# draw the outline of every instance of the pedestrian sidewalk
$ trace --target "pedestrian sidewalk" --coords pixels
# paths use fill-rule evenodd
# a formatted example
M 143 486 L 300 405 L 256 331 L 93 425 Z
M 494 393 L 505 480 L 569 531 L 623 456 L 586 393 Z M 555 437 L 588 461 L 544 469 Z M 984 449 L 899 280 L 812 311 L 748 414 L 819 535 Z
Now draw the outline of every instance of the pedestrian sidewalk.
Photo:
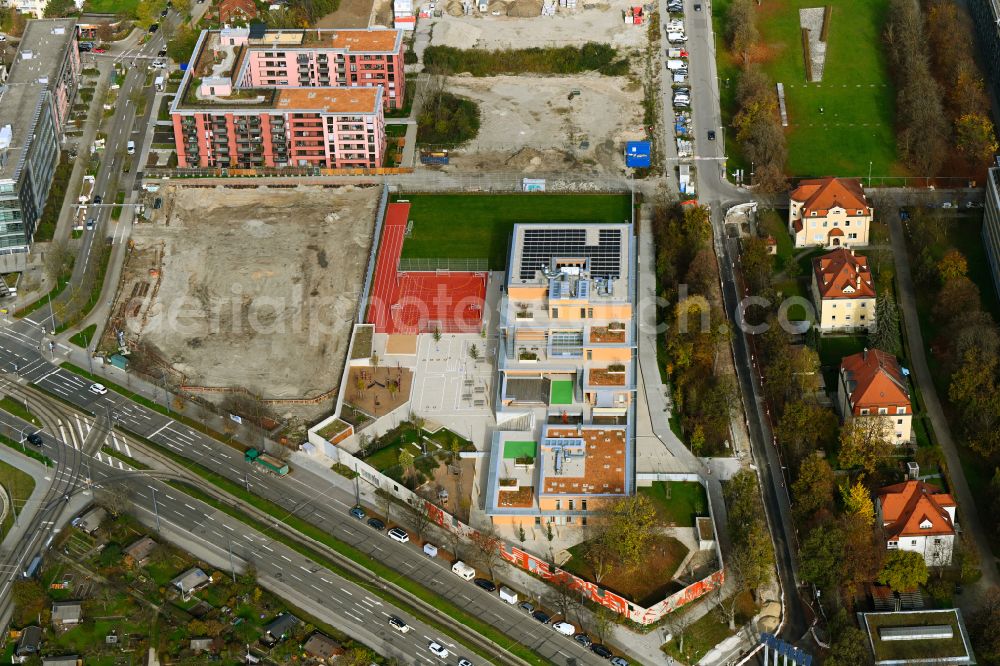
M 14 498 L 17 509 L 17 517 L 11 529 L 4 538 L 0 550 L 9 553 L 18 542 L 24 537 L 26 530 L 30 527 L 34 514 L 39 510 L 42 498 L 49 488 L 52 482 L 53 469 L 47 468 L 39 462 L 26 456 L 22 455 L 6 446 L 0 445 L 0 461 L 17 468 L 33 478 L 35 485 L 30 498 Z

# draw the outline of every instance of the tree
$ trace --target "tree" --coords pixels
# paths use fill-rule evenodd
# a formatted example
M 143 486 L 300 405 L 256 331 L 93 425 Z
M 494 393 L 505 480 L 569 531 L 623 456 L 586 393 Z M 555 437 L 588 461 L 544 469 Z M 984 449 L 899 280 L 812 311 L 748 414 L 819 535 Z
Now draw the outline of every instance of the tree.
M 892 294 L 885 292 L 876 300 L 875 315 L 875 326 L 870 330 L 868 341 L 870 347 L 884 351 L 895 356 L 900 354 L 902 348 L 900 334 L 898 310 Z
M 877 580 L 880 584 L 888 585 L 894 592 L 906 592 L 914 590 L 927 582 L 929 575 L 923 556 L 917 552 L 897 549 L 888 551 L 881 570 L 878 575 Z
M 180 27 L 167 44 L 167 54 L 171 60 L 181 63 L 188 63 L 192 56 L 200 35 L 199 31 L 185 24 Z
M 990 162 L 1000 146 L 997 141 L 992 122 L 988 116 L 982 113 L 977 112 L 963 115 L 955 121 L 956 144 L 958 148 L 972 164 L 982 164 Z
M 831 644 L 830 653 L 825 662 L 826 666 L 864 666 L 872 663 L 872 658 L 867 646 L 867 637 L 864 632 L 854 626 L 848 626 L 839 632 Z
M 427 508 L 427 504 L 425 500 L 421 498 L 410 498 L 406 505 L 410 525 L 418 538 L 422 541 L 432 521 Z
M 874 525 L 875 517 L 875 511 L 873 502 L 867 488 L 860 481 L 848 486 L 846 484 L 840 487 L 840 494 L 845 506 L 846 513 L 850 516 L 855 517 L 865 525 L 870 526 Z
M 787 405 L 775 431 L 778 440 L 786 454 L 788 464 L 793 468 L 799 466 L 807 457 L 816 452 L 822 442 L 828 439 L 831 433 L 836 431 L 837 418 L 829 408 L 813 403 L 794 401 Z
M 966 276 L 957 276 L 947 281 L 939 291 L 933 307 L 933 314 L 938 320 L 949 323 L 971 312 L 979 309 L 981 304 L 979 288 Z
M 874 580 L 880 570 L 886 552 L 885 543 L 871 526 L 849 516 L 843 516 L 838 523 L 844 536 L 845 547 L 840 569 L 842 578 L 841 586 L 847 599 L 852 599 L 857 586 Z
M 893 427 L 889 417 L 882 415 L 852 417 L 841 429 L 839 462 L 844 469 L 862 468 L 867 474 L 873 474 L 879 466 L 893 451 Z
M 379 656 L 372 650 L 363 646 L 354 646 L 349 649 L 342 655 L 337 658 L 337 663 L 346 666 L 366 666 L 377 662 Z
M 172 0 L 172 5 L 175 11 L 177 11 L 181 16 L 185 16 L 190 13 L 191 9 L 191 0 Z
M 475 549 L 474 558 L 481 566 L 487 569 L 491 580 L 495 579 L 495 569 L 502 560 L 501 556 L 503 543 L 497 534 L 495 527 L 491 524 L 486 528 L 473 533 L 470 540 Z
M 566 621 L 570 621 L 570 614 L 578 609 L 581 604 L 579 593 L 572 585 L 573 578 L 568 575 L 564 575 L 549 586 L 549 592 L 546 596 L 546 602 L 560 614 Z
M 48 601 L 45 591 L 37 580 L 28 579 L 26 580 L 19 580 L 13 583 L 11 593 L 15 608 L 15 624 L 22 625 L 36 621 L 37 616 L 44 610 Z
M 679 653 L 686 656 L 684 649 L 685 638 L 691 625 L 695 622 L 695 618 L 691 612 L 685 612 L 686 609 L 680 609 L 668 614 L 665 620 L 665 623 L 677 644 Z
M 415 457 L 413 453 L 406 449 L 404 449 L 399 452 L 398 459 L 404 478 L 411 476 L 415 469 Z
M 609 636 L 616 617 L 607 607 L 602 605 L 597 607 L 593 614 L 593 625 L 592 630 L 594 635 L 600 643 L 604 643 Z
M 833 502 L 834 484 L 834 473 L 828 462 L 817 452 L 810 455 L 800 465 L 797 480 L 792 484 L 793 512 L 800 521 L 813 515 L 822 509 L 831 507 Z
M 827 526 L 818 526 L 809 532 L 800 549 L 800 575 L 803 580 L 814 584 L 821 589 L 826 590 L 834 588 L 840 579 L 841 562 L 843 558 L 846 544 L 842 530 L 836 524 Z
M 773 271 L 773 257 L 770 253 L 766 242 L 763 238 L 751 237 L 746 241 L 740 257 L 743 274 L 752 293 L 758 294 L 771 286 L 771 275 Z
M 95 503 L 105 509 L 112 517 L 116 518 L 128 512 L 132 505 L 132 495 L 130 491 L 124 484 L 118 483 L 110 483 L 95 491 Z
M 141 0 L 136 7 L 136 23 L 143 28 L 147 28 L 158 20 L 163 3 L 159 0 Z
M 57 284 L 60 278 L 67 276 L 72 269 L 74 262 L 74 256 L 65 240 L 54 241 L 44 255 L 44 268 L 47 279 L 51 282 L 53 287 Z
M 943 284 L 953 279 L 966 276 L 968 272 L 968 263 L 964 255 L 956 249 L 952 248 L 947 251 L 937 265 L 937 267 L 940 279 Z
M 992 587 L 986 593 L 978 610 L 974 611 L 969 618 L 969 628 L 980 663 L 1000 663 L 1000 588 Z
M 72 0 L 49 0 L 45 6 L 44 15 L 45 18 L 55 18 L 64 17 L 74 13 L 77 11 L 75 4 Z
M 757 589 L 770 579 L 773 567 L 773 550 L 768 531 L 763 521 L 763 509 L 755 474 L 749 470 L 742 470 L 732 477 L 723 489 L 729 519 L 730 533 L 733 544 L 734 557 L 740 560 L 741 573 L 748 589 Z
M 645 495 L 635 495 L 614 500 L 600 511 L 601 534 L 600 539 L 614 552 L 617 565 L 630 570 L 642 562 L 650 542 L 655 535 L 655 529 L 657 521 L 656 509 L 649 497 Z
M 615 569 L 615 553 L 613 549 L 610 545 L 604 538 L 599 537 L 588 541 L 585 545 L 584 554 L 584 558 L 590 567 L 595 583 L 600 584 L 605 577 Z
M 475 362 L 479 360 L 480 356 L 480 352 L 477 345 L 474 344 L 469 347 L 468 352 L 469 358 Z

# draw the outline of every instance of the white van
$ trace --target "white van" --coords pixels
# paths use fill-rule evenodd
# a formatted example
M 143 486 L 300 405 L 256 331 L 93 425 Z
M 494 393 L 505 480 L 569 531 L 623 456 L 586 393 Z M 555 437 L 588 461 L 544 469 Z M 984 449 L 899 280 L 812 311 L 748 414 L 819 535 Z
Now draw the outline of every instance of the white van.
M 465 580 L 470 581 L 475 578 L 475 569 L 461 561 L 456 561 L 452 567 L 452 572 Z
M 433 544 L 428 542 L 423 545 L 423 552 L 430 557 L 436 557 L 438 554 L 438 548 Z
M 686 67 L 686 63 L 682 60 L 678 59 L 671 59 L 666 62 L 667 69 L 672 71 L 682 69 Z
M 499 589 L 499 595 L 500 599 L 512 605 L 517 604 L 518 600 L 518 596 L 516 592 L 505 586 L 501 586 Z
M 127 152 L 130 156 L 131 155 L 135 153 L 135 142 L 131 140 L 129 140 L 127 144 Z
M 667 34 L 668 42 L 673 43 L 682 43 L 687 41 L 687 37 L 683 33 L 677 32 L 671 32 Z

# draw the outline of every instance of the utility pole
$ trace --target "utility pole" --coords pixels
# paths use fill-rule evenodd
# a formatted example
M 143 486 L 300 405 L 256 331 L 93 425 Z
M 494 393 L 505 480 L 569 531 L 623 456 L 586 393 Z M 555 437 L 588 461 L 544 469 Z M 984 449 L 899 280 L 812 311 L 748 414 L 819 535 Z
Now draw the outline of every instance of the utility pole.
M 156 489 L 151 487 L 154 512 L 156 523 L 156 528 L 157 532 L 160 532 L 160 523 L 158 513 L 158 509 L 156 499 Z

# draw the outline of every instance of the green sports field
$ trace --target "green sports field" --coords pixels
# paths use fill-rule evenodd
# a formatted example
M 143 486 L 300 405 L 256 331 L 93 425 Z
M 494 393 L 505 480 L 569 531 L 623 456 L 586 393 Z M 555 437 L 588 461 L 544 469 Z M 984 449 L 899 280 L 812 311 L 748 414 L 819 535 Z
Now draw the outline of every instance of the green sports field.
M 799 9 L 824 6 L 815 0 L 784 0 L 779 3 L 766 3 L 758 7 L 757 23 L 764 46 L 761 65 L 774 81 L 784 84 L 789 124 L 786 133 L 788 152 L 786 174 L 795 177 L 834 175 L 868 177 L 870 162 L 872 176 L 902 175 L 903 170 L 897 161 L 893 123 L 895 91 L 888 73 L 882 36 L 887 3 L 883 0 L 827 0 L 833 6 L 822 83 L 807 83 L 799 24 Z M 725 118 L 732 119 L 737 70 L 723 47 L 724 19 L 730 0 L 720 0 L 713 5 L 714 24 L 720 45 L 718 58 Z
M 573 381 L 569 380 L 555 380 L 551 382 L 551 389 L 550 404 L 555 405 L 568 405 L 573 403 Z
M 487 258 L 490 270 L 504 270 L 511 233 L 515 223 L 534 222 L 556 223 L 579 222 L 631 222 L 630 199 L 629 195 L 601 194 L 526 194 L 480 195 L 475 194 L 441 195 L 430 194 L 412 195 L 401 194 L 395 198 L 411 202 L 409 219 L 413 221 L 412 233 L 403 243 L 402 258 Z

